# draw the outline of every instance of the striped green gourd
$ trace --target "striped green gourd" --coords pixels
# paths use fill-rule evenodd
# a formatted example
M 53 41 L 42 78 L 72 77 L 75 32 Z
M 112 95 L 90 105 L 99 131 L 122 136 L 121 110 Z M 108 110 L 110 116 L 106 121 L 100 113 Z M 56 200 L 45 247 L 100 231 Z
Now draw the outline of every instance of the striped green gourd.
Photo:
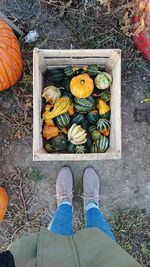
M 100 138 L 101 136 L 100 132 L 97 130 L 95 125 L 91 125 L 93 126 L 90 126 L 88 130 L 91 136 L 92 140 L 96 141 L 96 140 Z
M 100 98 L 105 101 L 107 102 L 110 101 L 111 97 L 111 95 L 110 90 L 106 89 L 108 90 L 104 90 L 100 95 Z
M 73 95 L 71 94 L 72 93 L 64 90 L 63 92 L 63 96 L 68 97 L 70 101 L 71 105 L 73 102 Z
M 98 148 L 96 144 L 94 143 L 93 143 L 90 150 L 91 153 L 98 153 Z
M 79 113 L 74 114 L 71 118 L 71 124 L 74 124 L 75 123 L 79 125 L 84 121 L 84 115 Z
M 65 91 L 70 92 L 70 84 L 71 78 L 70 77 L 66 77 L 63 82 L 63 86 Z
M 86 70 L 84 71 L 90 75 L 95 76 L 100 72 L 98 68 L 96 67 L 98 66 L 92 65 L 87 65 L 89 66 L 85 66 L 84 65 L 83 70 Z
M 52 81 L 57 82 L 62 81 L 64 78 L 65 77 L 64 70 L 63 68 L 58 68 L 56 69 L 51 69 L 50 72 L 50 77 Z
M 100 118 L 100 116 L 98 110 L 93 110 L 89 112 L 86 117 L 87 117 L 87 120 L 91 123 L 95 124 Z
M 95 103 L 94 98 L 91 96 L 87 98 L 79 98 L 75 97 L 74 99 L 75 103 L 74 106 L 77 112 L 80 113 L 87 113 L 91 111 L 94 107 Z
M 55 120 L 59 129 L 66 127 L 69 123 L 70 121 L 70 115 L 69 117 L 68 113 L 64 113 L 60 115 L 55 118 Z
M 101 137 L 97 140 L 95 144 L 96 144 L 98 151 L 98 153 L 103 153 L 108 149 L 109 145 L 109 141 L 108 137 L 101 135 Z
M 101 132 L 105 131 L 106 130 L 110 130 L 110 121 L 104 118 L 102 118 L 98 120 L 97 125 L 97 129 Z
M 65 68 L 64 71 L 65 75 L 69 77 L 73 76 L 78 69 L 77 67 L 69 66 Z
M 100 117 L 108 120 L 110 120 L 111 112 L 109 111 L 104 114 L 99 115 L 102 116 Z

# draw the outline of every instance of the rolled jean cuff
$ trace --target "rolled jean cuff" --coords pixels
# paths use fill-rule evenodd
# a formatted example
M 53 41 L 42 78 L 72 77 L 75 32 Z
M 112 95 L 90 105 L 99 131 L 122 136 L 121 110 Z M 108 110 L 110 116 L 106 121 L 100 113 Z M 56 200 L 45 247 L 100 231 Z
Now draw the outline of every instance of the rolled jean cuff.
M 57 207 L 59 207 L 64 204 L 66 204 L 72 207 L 72 203 L 68 201 L 65 201 L 61 202 L 59 206 Z
M 90 201 L 86 206 L 85 211 L 87 212 L 89 209 L 94 208 L 98 209 L 99 211 L 99 208 L 95 202 L 94 201 Z

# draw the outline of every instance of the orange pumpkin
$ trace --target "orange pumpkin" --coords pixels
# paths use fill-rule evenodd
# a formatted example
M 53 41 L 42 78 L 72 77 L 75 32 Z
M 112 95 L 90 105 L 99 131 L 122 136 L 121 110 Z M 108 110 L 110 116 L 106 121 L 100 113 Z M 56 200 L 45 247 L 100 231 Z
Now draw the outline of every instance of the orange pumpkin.
M 70 87 L 71 93 L 75 96 L 79 98 L 86 98 L 90 96 L 93 91 L 94 87 L 94 83 L 93 81 L 88 74 L 84 73 L 85 74 L 81 74 L 75 77 L 73 77 L 70 83 Z
M 18 40 L 15 35 L 11 28 L 1 19 L 0 20 L 0 91 L 2 91 L 8 88 L 16 83 L 16 82 L 20 77 L 22 72 L 23 66 L 19 43 Z
M 2 222 L 4 218 L 8 205 L 8 196 L 4 188 L 0 186 L 0 222 Z
M 43 137 L 45 137 L 47 141 L 48 140 L 51 138 L 55 137 L 59 135 L 59 129 L 57 127 L 53 126 L 51 126 L 45 125 L 43 129 Z

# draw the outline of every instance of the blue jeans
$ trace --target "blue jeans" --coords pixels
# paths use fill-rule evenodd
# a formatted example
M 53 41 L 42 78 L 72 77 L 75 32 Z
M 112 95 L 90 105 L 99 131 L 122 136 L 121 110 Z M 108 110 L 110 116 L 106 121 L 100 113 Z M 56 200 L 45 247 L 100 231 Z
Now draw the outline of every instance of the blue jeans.
M 48 228 L 48 230 L 56 234 L 61 235 L 67 236 L 72 235 L 74 234 L 73 230 L 72 219 L 72 215 L 73 211 L 71 203 L 67 202 L 64 202 L 58 207 L 50 224 Z M 98 207 L 94 202 L 91 202 L 87 205 L 86 210 L 86 223 L 85 228 L 91 228 L 96 227 L 98 228 L 105 233 L 113 240 L 115 240 L 115 238 L 108 224 L 100 211 Z

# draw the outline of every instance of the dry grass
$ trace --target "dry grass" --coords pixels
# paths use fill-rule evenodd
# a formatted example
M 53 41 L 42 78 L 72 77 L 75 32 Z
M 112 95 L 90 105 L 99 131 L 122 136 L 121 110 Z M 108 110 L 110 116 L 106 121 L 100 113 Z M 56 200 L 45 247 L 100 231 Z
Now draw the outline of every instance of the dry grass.
M 32 101 L 33 97 L 32 92 L 32 75 L 31 62 L 28 61 L 30 60 L 25 60 L 24 63 L 25 66 L 23 74 L 21 78 L 14 87 L 1 93 L 1 102 L 3 103 L 5 102 L 7 107 L 7 103 L 11 102 L 12 104 L 9 109 L 4 109 L 2 108 L 0 112 L 0 123 L 6 125 L 6 127 L 10 128 L 11 129 L 11 133 L 10 140 L 21 139 L 19 138 L 26 137 L 31 137 L 32 131 Z
M 113 216 L 110 220 L 110 224 L 111 224 L 115 234 L 116 234 L 117 242 L 128 252 L 136 258 L 138 262 L 142 264 L 144 266 L 149 266 L 149 262 L 150 240 L 150 222 L 149 218 L 146 218 L 143 211 L 139 209 L 135 209 L 133 210 L 119 210 L 115 212 Z
M 3 173 L 3 183 L 1 180 L 1 184 L 6 188 L 9 196 L 9 205 L 8 210 L 6 216 L 6 220 L 1 224 L 0 233 L 0 251 L 5 250 L 10 243 L 14 241 L 18 237 L 27 232 L 35 232 L 39 230 L 42 224 L 44 225 L 42 218 L 43 217 L 48 219 L 49 215 L 47 210 L 43 208 L 44 209 L 33 210 L 31 206 L 33 204 L 34 200 L 37 201 L 36 196 L 33 192 L 35 188 L 35 182 L 28 178 L 28 172 L 22 172 L 19 168 L 15 168 L 12 173 L 7 176 L 7 180 L 4 179 L 5 175 Z

